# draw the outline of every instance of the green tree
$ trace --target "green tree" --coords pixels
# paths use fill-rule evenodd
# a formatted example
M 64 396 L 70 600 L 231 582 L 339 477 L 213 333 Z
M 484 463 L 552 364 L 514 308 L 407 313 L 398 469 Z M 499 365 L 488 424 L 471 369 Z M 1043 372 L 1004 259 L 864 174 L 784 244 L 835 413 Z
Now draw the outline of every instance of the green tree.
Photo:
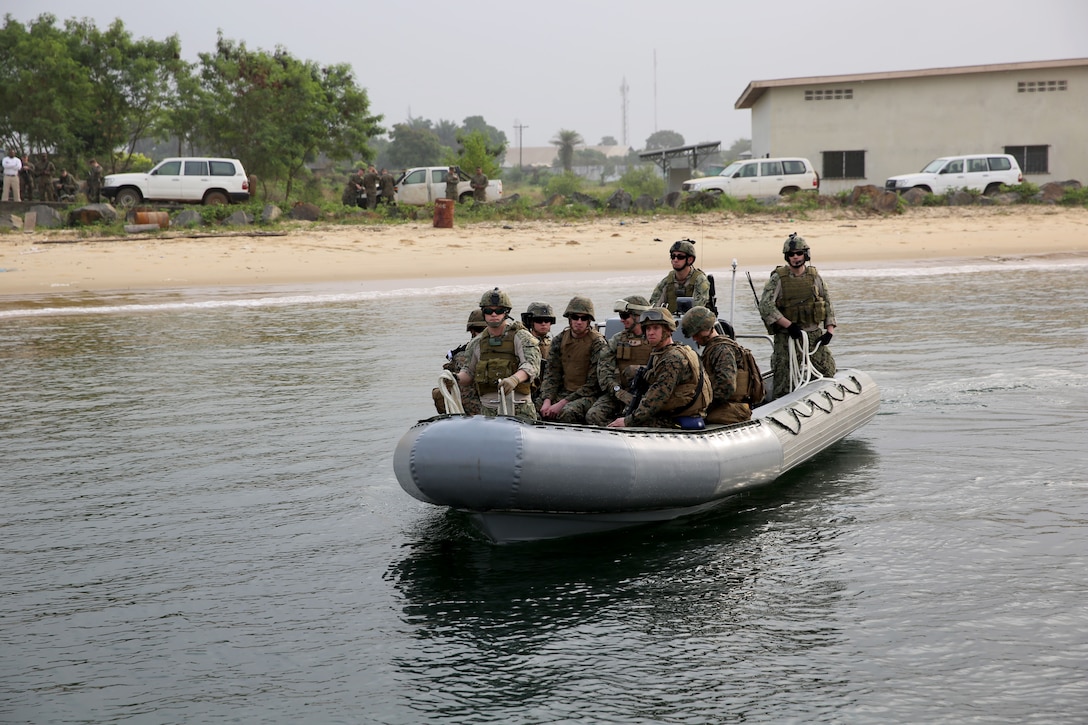
M 280 46 L 272 53 L 248 50 L 244 44 L 225 39 L 219 34 L 215 53 L 200 54 L 200 93 L 192 102 L 200 112 L 195 135 L 204 147 L 241 159 L 248 170 L 265 179 L 286 181 L 286 196 L 290 198 L 294 181 L 308 174 L 305 164 L 323 153 L 333 160 L 373 157 L 367 141 L 384 131 L 378 124 L 382 116 L 370 115 L 367 92 L 356 85 L 352 71 L 345 63 L 323 67 L 311 61 L 297 60 Z
M 646 140 L 645 151 L 672 148 L 683 146 L 685 142 L 683 136 L 677 132 L 669 130 L 660 130 L 650 135 Z
M 508 141 L 504 132 L 486 123 L 482 116 L 472 116 L 464 118 L 461 135 L 465 136 L 473 132 L 479 132 L 484 135 L 488 154 L 495 159 L 497 163 L 501 163 L 508 146 Z
M 445 149 L 439 139 L 431 130 L 412 126 L 407 124 L 396 124 L 390 133 L 391 140 L 386 151 L 387 164 L 394 168 L 407 168 L 417 166 L 431 166 L 440 164 L 444 156 Z
M 478 167 L 490 178 L 496 178 L 500 172 L 500 167 L 489 149 L 486 136 L 480 131 L 473 131 L 461 137 L 462 150 L 460 154 L 448 153 L 446 159 L 446 165 L 455 165 L 471 174 Z
M 612 136 L 603 136 L 599 145 L 604 146 L 614 146 L 618 145 L 618 141 Z
M 578 132 L 571 130 L 561 129 L 550 142 L 552 144 L 556 146 L 561 167 L 567 172 L 571 172 L 573 164 L 575 147 L 584 143 L 584 139 Z
M 722 152 L 723 159 L 727 162 L 731 162 L 740 158 L 742 153 L 751 151 L 751 139 L 737 138 L 728 149 Z
M 619 185 L 634 197 L 639 197 L 644 193 L 656 199 L 664 195 L 664 181 L 654 165 L 646 164 L 637 166 L 630 166 L 626 172 L 620 177 Z

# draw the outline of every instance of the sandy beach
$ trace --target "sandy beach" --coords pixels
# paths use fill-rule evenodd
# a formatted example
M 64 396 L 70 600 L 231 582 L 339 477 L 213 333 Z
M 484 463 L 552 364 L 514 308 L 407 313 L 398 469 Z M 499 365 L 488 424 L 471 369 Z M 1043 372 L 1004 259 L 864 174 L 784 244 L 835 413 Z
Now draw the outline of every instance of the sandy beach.
M 82 241 L 74 230 L 0 234 L 0 297 L 140 289 L 271 285 L 291 283 L 408 280 L 586 272 L 666 270 L 668 244 L 683 237 L 697 240 L 698 266 L 709 271 L 724 271 L 735 257 L 743 267 L 770 267 L 781 261 L 781 243 L 791 231 L 803 235 L 813 248 L 813 263 L 823 268 L 928 260 L 1021 257 L 1031 255 L 1088 255 L 1088 208 L 1017 206 L 914 208 L 900 215 L 872 216 L 843 210 L 812 212 L 803 219 L 775 216 L 735 218 L 727 215 L 633 217 L 585 222 L 502 222 L 473 224 L 455 220 L 454 229 L 435 229 L 429 221 L 393 226 L 343 226 L 299 223 L 280 232 L 256 236 L 222 235 L 210 228 L 195 232 L 167 231 L 160 236 L 132 235 L 126 237 Z

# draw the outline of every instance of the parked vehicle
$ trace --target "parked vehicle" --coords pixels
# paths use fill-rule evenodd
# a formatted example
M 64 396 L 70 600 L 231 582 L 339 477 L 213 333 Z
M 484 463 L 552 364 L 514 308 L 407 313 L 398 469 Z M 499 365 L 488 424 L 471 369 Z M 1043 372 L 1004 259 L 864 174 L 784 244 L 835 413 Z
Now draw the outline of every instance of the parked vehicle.
M 436 199 L 445 198 L 448 167 L 419 167 L 407 169 L 396 181 L 396 201 L 403 204 L 418 205 L 433 203 Z M 471 201 L 473 197 L 469 175 L 458 168 L 458 201 L 462 202 Z M 487 202 L 501 201 L 503 190 L 501 180 L 490 179 L 486 192 Z
M 929 163 L 918 173 L 894 176 L 886 179 L 884 190 L 900 192 L 917 187 L 928 193 L 941 194 L 961 188 L 978 191 L 986 195 L 996 193 L 1002 185 L 1017 185 L 1024 181 L 1021 170 L 1014 156 L 1004 154 L 972 154 L 937 158 Z
M 737 161 L 727 166 L 718 175 L 688 180 L 681 185 L 682 191 L 696 192 L 724 193 L 737 198 L 792 194 L 801 191 L 819 191 L 820 177 L 808 159 L 797 157 L 783 158 L 767 158 Z
M 103 182 L 102 195 L 120 207 L 129 208 L 145 201 L 198 202 L 208 205 L 248 201 L 250 194 L 248 177 L 240 161 L 233 159 L 201 157 L 167 158 L 146 173 L 128 173 L 107 175 Z

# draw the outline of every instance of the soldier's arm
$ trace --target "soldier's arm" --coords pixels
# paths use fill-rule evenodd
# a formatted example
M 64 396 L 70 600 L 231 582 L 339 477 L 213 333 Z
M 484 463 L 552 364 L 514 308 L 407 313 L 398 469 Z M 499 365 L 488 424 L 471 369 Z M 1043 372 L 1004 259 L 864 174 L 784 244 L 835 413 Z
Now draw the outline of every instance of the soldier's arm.
M 725 401 L 732 397 L 736 389 L 736 374 L 737 370 L 735 357 L 728 345 L 717 345 L 705 355 L 703 361 L 712 383 L 712 395 L 714 401 Z
M 660 412 L 679 382 L 682 368 L 686 366 L 686 361 L 673 355 L 657 359 L 654 364 L 655 373 L 653 382 L 643 396 L 637 409 L 626 419 L 626 426 L 644 426 L 652 424 L 653 420 Z
M 548 362 L 541 389 L 541 399 L 555 402 L 562 380 L 562 363 L 560 355 L 561 335 L 553 340 L 548 357 Z
M 514 339 L 515 352 L 521 362 L 518 369 L 523 370 L 529 375 L 527 381 L 531 382 L 538 377 L 541 364 L 541 358 L 538 340 L 525 330 L 519 330 Z
M 651 306 L 658 306 L 662 304 L 666 285 L 669 278 L 668 276 L 660 281 L 655 287 L 652 293 L 649 301 Z
M 823 323 L 825 328 L 833 332 L 837 325 L 835 312 L 831 296 L 826 284 L 818 273 L 816 280 L 818 287 L 818 291 L 824 299 L 826 305 L 825 316 Z
M 777 272 L 772 272 L 770 278 L 763 288 L 759 303 L 759 311 L 764 322 L 768 325 L 775 325 L 779 319 L 783 317 L 775 305 L 780 289 L 780 280 Z

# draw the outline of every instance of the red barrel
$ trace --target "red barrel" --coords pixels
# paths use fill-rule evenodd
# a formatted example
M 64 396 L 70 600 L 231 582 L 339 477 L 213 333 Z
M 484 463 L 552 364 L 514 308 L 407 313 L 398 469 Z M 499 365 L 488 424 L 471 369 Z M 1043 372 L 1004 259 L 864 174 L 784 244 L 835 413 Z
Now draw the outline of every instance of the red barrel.
M 442 198 L 436 200 L 434 213 L 433 226 L 437 228 L 452 228 L 454 215 L 454 201 L 450 199 Z
M 161 228 L 165 228 L 169 227 L 169 216 L 167 212 L 144 211 L 136 211 L 134 215 L 134 220 L 137 225 L 152 224 L 156 224 Z

